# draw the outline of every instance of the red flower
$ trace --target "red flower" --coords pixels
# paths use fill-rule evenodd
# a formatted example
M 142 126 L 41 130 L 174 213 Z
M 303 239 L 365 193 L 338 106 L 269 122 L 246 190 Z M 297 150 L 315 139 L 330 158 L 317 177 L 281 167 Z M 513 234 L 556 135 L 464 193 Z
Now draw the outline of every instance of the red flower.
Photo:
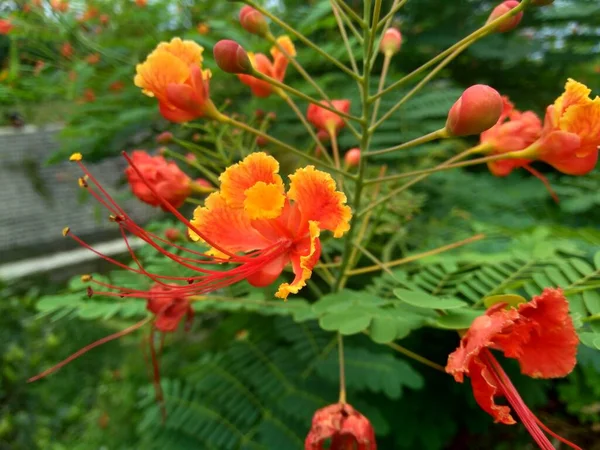
M 89 64 L 93 65 L 97 64 L 100 60 L 100 54 L 98 53 L 94 53 L 89 55 L 85 58 L 85 61 Z
M 14 27 L 10 21 L 11 20 L 4 19 L 0 19 L 0 35 L 6 35 L 10 33 L 10 32 Z
M 544 426 L 527 407 L 503 370 L 489 350 L 491 348 L 502 351 L 506 357 L 518 359 L 523 374 L 537 378 L 552 378 L 565 376 L 572 371 L 576 363 L 578 337 L 568 312 L 568 302 L 560 289 L 545 289 L 541 295 L 533 298 L 529 303 L 521 303 L 517 308 L 505 309 L 505 303 L 497 304 L 489 308 L 486 314 L 477 318 L 463 337 L 458 349 L 449 355 L 446 371 L 454 376 L 456 381 L 462 382 L 465 374 L 470 377 L 475 398 L 480 407 L 492 416 L 498 422 L 509 425 L 516 423 L 510 413 L 510 407 L 496 404 L 493 398 L 504 396 L 521 420 L 538 445 L 543 449 L 555 449 L 541 430 L 556 436 Z M 580 448 L 569 443 L 574 448 Z
M 328 406 L 317 411 L 313 416 L 311 429 L 305 440 L 305 450 L 321 450 L 325 449 L 334 450 L 376 450 L 377 447 L 373 428 L 368 419 L 357 411 L 349 404 L 338 403 Z M 330 443 L 326 447 L 326 442 L 330 439 Z
M 481 144 L 492 149 L 491 154 L 499 154 L 522 150 L 526 148 L 538 139 L 541 133 L 542 127 L 541 121 L 536 114 L 531 111 L 522 112 L 515 109 L 514 106 L 507 97 L 503 97 L 504 106 L 503 111 L 497 123 L 491 128 L 481 133 L 480 138 Z M 529 164 L 532 160 L 522 159 L 509 159 L 490 162 L 488 164 L 489 169 L 495 176 L 506 176 L 514 169 Z
M 184 204 L 186 198 L 192 193 L 191 179 L 173 162 L 167 162 L 163 156 L 152 156 L 142 150 L 136 150 L 132 152 L 132 159 L 134 164 L 138 170 L 132 167 L 128 167 L 125 172 L 134 195 L 144 202 L 153 206 L 161 206 L 163 210 L 167 210 L 153 192 L 155 191 L 173 207 L 178 208 Z M 138 171 L 142 173 L 144 178 L 138 174 Z
M 344 120 L 337 114 L 314 104 L 309 104 L 307 111 L 307 118 L 317 129 L 326 131 L 330 136 L 338 134 L 336 133 L 345 126 Z M 332 100 L 333 108 L 346 114 L 348 114 L 350 107 L 350 100 L 343 99 L 341 100 Z M 329 106 L 329 103 L 325 101 L 321 101 L 321 104 Z

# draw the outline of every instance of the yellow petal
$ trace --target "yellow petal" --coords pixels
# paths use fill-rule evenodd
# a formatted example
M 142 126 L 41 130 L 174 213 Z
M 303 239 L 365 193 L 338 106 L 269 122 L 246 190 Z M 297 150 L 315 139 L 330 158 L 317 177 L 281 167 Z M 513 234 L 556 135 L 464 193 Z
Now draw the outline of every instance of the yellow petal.
M 569 78 L 565 86 L 565 92 L 555 101 L 554 105 L 555 123 L 558 123 L 559 119 L 566 110 L 571 106 L 585 104 L 591 101 L 589 97 L 591 90 L 581 83 Z
M 294 45 L 290 38 L 286 35 L 279 37 L 276 41 L 278 45 L 273 46 L 270 50 L 271 55 L 275 59 L 281 56 L 287 57 L 279 48 L 279 46 L 282 47 L 289 56 L 294 57 L 296 56 L 296 50 Z
M 600 98 L 597 98 L 584 104 L 577 104 L 570 107 L 560 119 L 559 126 L 561 130 L 576 134 L 580 137 L 581 141 L 580 149 L 576 152 L 578 157 L 584 157 L 597 150 L 600 143 Z
M 245 191 L 244 208 L 250 219 L 272 219 L 280 216 L 285 202 L 285 197 L 281 185 L 273 184 L 267 184 L 264 182 L 260 181 Z
M 191 40 L 183 40 L 177 37 L 168 42 L 163 42 L 158 45 L 155 51 L 164 51 L 172 54 L 186 64 L 187 66 L 196 64 L 200 65 L 204 59 L 202 55 L 204 48 Z
M 136 66 L 136 75 L 134 79 L 134 84 L 138 87 L 142 88 L 143 93 L 152 97 L 154 96 L 163 101 L 166 99 L 166 88 L 170 83 L 180 84 L 184 83 L 190 76 L 190 69 L 188 64 L 167 51 L 155 51 L 148 56 L 145 62 Z

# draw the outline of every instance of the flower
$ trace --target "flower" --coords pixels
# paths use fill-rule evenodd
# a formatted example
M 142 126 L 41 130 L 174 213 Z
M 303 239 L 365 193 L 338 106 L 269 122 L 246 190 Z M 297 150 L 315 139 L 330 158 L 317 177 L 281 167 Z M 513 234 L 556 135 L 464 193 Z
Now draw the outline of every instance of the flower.
M 82 102 L 85 103 L 91 103 L 95 102 L 96 98 L 96 95 L 94 90 L 90 88 L 86 88 L 83 94 Z
M 124 89 L 125 85 L 123 81 L 118 80 L 113 82 L 109 85 L 109 90 L 116 93 L 121 91 Z
M 175 208 L 181 207 L 192 191 L 192 179 L 187 175 L 173 162 L 167 162 L 163 156 L 153 156 L 142 150 L 134 150 L 132 153 L 132 160 L 137 169 L 136 171 L 133 167 L 128 167 L 125 172 L 133 193 L 137 197 L 142 201 L 153 206 L 162 206 L 160 200 L 152 191 L 156 191 L 159 195 Z M 143 178 L 138 173 L 138 171 L 143 174 Z M 164 206 L 162 210 L 168 210 Z
M 154 314 L 155 318 L 153 324 L 156 329 L 163 332 L 173 332 L 178 328 L 179 324 L 184 317 L 187 317 L 186 321 L 188 325 L 190 324 L 194 313 L 188 298 L 179 296 L 171 288 L 171 286 L 160 283 L 155 283 L 149 291 L 147 299 L 146 309 L 150 312 Z M 171 239 L 167 236 L 168 239 L 174 241 L 178 239 Z
M 14 27 L 10 20 L 6 19 L 0 19 L 0 35 L 8 35 Z
M 89 64 L 93 65 L 97 64 L 100 60 L 100 54 L 98 53 L 94 53 L 89 55 L 85 58 L 85 61 Z
M 591 90 L 584 85 L 570 78 L 565 85 L 565 92 L 551 105 L 547 107 L 541 138 L 528 149 L 536 158 L 549 164 L 563 173 L 573 175 L 582 175 L 588 173 L 595 167 L 598 157 L 598 147 L 600 143 L 600 97 L 590 98 Z
M 496 124 L 489 129 L 481 133 L 480 137 L 480 141 L 483 147 L 491 150 L 491 154 L 500 154 L 522 150 L 526 148 L 538 139 L 541 133 L 542 127 L 541 121 L 535 113 L 531 111 L 522 112 L 514 108 L 514 106 L 507 97 L 502 97 L 504 105 L 502 113 Z M 507 176 L 513 169 L 524 166 L 532 162 L 527 159 L 508 159 L 488 162 L 488 167 L 493 174 L 497 176 Z
M 341 237 L 349 228 L 350 208 L 345 205 L 346 195 L 337 191 L 335 182 L 329 174 L 316 170 L 312 165 L 299 169 L 289 177 L 291 181 L 289 189 L 285 192 L 282 178 L 278 175 L 279 165 L 275 159 L 263 152 L 250 154 L 241 162 L 230 167 L 220 176 L 220 190 L 208 196 L 203 207 L 196 208 L 191 224 L 211 240 L 220 244 L 221 250 L 213 248 L 207 253 L 224 259 L 223 248 L 231 254 L 241 252 L 245 253 L 279 247 L 278 256 L 260 270 L 247 277 L 248 282 L 254 286 L 268 286 L 276 280 L 287 264 L 291 263 L 295 278 L 291 283 L 280 284 L 275 296 L 285 299 L 290 293 L 296 293 L 305 285 L 319 259 L 321 247 L 319 237 L 322 230 L 329 230 L 337 237 Z M 193 240 L 200 241 L 204 239 L 197 235 L 193 228 L 188 232 Z
M 338 403 L 323 408 L 317 411 L 313 416 L 311 429 L 305 440 L 305 450 L 322 450 L 326 448 L 330 450 L 343 450 L 347 449 L 362 450 L 376 450 L 377 447 L 373 427 L 367 418 L 354 409 L 351 405 L 343 403 Z M 326 446 L 326 440 L 331 440 L 328 446 Z
M 541 449 L 554 449 L 539 427 L 548 431 L 526 406 L 504 371 L 489 350 L 491 348 L 502 351 L 506 357 L 517 359 L 523 374 L 536 378 L 552 378 L 565 376 L 572 371 L 576 363 L 578 337 L 568 311 L 568 302 L 561 290 L 548 288 L 529 302 L 519 304 L 517 308 L 505 309 L 506 303 L 499 303 L 490 307 L 483 316 L 478 317 L 463 336 L 458 349 L 449 355 L 446 372 L 453 375 L 457 382 L 463 382 L 464 374 L 470 377 L 475 399 L 481 408 L 489 414 L 498 422 L 509 425 L 516 423 L 510 413 L 510 407 L 496 404 L 493 398 L 504 396 Z
M 294 45 L 288 36 L 282 36 L 277 39 L 277 44 L 272 47 L 270 51 L 273 62 L 265 55 L 261 53 L 248 53 L 253 69 L 268 77 L 272 78 L 283 83 L 288 63 L 288 55 L 292 57 L 296 57 L 296 51 Z M 267 82 L 247 74 L 237 74 L 240 81 L 251 88 L 252 94 L 258 97 L 267 97 L 276 92 L 276 88 Z M 281 51 L 279 47 L 284 48 L 285 52 Z
M 136 5 L 140 7 L 143 7 L 147 6 L 147 0 L 135 0 Z
M 315 104 L 309 104 L 307 111 L 307 119 L 319 130 L 324 130 L 331 136 L 337 135 L 337 134 L 345 125 L 343 118 L 334 112 L 330 111 Z M 340 100 L 332 100 L 331 104 L 333 108 L 346 114 L 348 114 L 351 105 L 350 100 L 344 99 Z M 329 107 L 328 101 L 321 101 L 320 103 Z
M 146 96 L 158 98 L 160 112 L 166 119 L 175 122 L 185 122 L 201 116 L 218 117 L 220 115 L 209 97 L 209 81 L 211 74 L 209 70 L 202 70 L 201 64 L 203 60 L 202 55 L 204 49 L 193 41 L 174 38 L 169 42 L 161 42 L 143 63 L 136 66 L 136 75 L 134 79 L 134 84 L 141 89 Z
M 497 19 L 519 5 L 520 2 L 516 0 L 506 0 L 499 5 L 494 8 L 489 17 L 486 23 L 489 23 Z M 523 16 L 523 12 L 522 11 L 511 17 L 509 17 L 496 27 L 496 31 L 501 32 L 505 32 L 510 31 L 517 27 L 521 20 Z
M 67 0 L 51 0 L 50 4 L 52 8 L 53 9 L 60 12 L 67 12 L 69 8 L 69 4 Z
M 486 85 L 477 84 L 466 89 L 458 100 L 454 104 L 449 111 L 445 128 L 447 133 L 451 136 L 465 136 L 478 134 L 492 127 L 499 119 L 503 110 L 503 103 L 502 98 L 496 90 Z
M 156 136 L 156 142 L 160 144 L 167 144 L 173 141 L 173 136 L 172 132 L 168 131 L 165 131 Z

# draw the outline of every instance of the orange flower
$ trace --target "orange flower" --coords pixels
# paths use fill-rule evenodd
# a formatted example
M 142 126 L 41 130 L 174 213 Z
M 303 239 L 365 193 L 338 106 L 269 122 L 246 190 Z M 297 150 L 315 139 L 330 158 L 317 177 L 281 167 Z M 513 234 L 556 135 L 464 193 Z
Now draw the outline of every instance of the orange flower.
M 296 57 L 296 51 L 292 42 L 288 36 L 282 36 L 277 39 L 278 44 L 272 47 L 270 53 L 273 58 L 273 62 L 265 55 L 261 53 L 247 53 L 255 70 L 262 74 L 283 83 L 289 59 L 279 48 L 278 45 L 284 49 L 286 53 L 292 57 Z M 237 74 L 240 81 L 250 87 L 253 95 L 260 97 L 267 97 L 276 92 L 276 88 L 266 82 L 246 74 Z
M 189 176 L 182 171 L 174 162 L 167 162 L 163 156 L 152 156 L 142 150 L 134 150 L 132 153 L 132 160 L 137 169 L 136 171 L 133 167 L 128 167 L 125 172 L 133 193 L 137 197 L 142 201 L 153 206 L 161 206 L 160 199 L 152 192 L 152 188 L 155 191 L 171 205 L 176 208 L 181 207 L 192 191 L 192 181 Z M 137 172 L 142 172 L 143 178 Z M 166 210 L 165 206 L 161 209 Z
M 600 143 L 600 96 L 593 99 L 589 97 L 591 90 L 584 85 L 570 78 L 566 84 L 564 93 L 551 105 L 547 109 L 541 138 L 528 149 L 539 159 L 551 165 L 563 173 L 574 175 L 582 175 L 588 173 L 595 167 L 598 157 L 598 147 Z
M 351 405 L 344 403 L 338 403 L 323 408 L 317 411 L 313 416 L 311 429 L 305 440 L 305 450 L 323 450 L 326 448 L 332 450 L 343 450 L 347 449 L 364 450 L 376 450 L 377 447 L 375 437 L 374 429 L 368 419 L 357 411 Z
M 202 55 L 204 49 L 193 41 L 174 38 L 168 43 L 164 42 L 159 44 L 143 63 L 136 66 L 135 85 L 141 88 L 143 93 L 148 96 L 157 98 L 160 112 L 166 119 L 175 122 L 185 122 L 203 116 L 216 117 L 220 116 L 209 96 L 209 81 L 211 74 L 209 70 L 202 70 L 201 64 L 203 60 Z
M 546 428 L 528 408 L 521 398 L 508 377 L 488 348 L 493 348 L 502 351 L 506 357 L 518 359 L 523 374 L 536 378 L 547 378 L 564 377 L 572 371 L 576 363 L 578 337 L 568 311 L 569 303 L 560 289 L 545 289 L 541 295 L 533 298 L 530 302 L 518 304 L 518 308 L 505 309 L 506 303 L 499 303 L 489 308 L 486 313 L 475 320 L 461 340 L 459 348 L 449 356 L 446 371 L 454 376 L 456 381 L 462 382 L 465 374 L 470 377 L 475 399 L 481 408 L 493 417 L 498 422 L 509 425 L 516 423 L 510 413 L 510 406 L 496 405 L 494 398 L 502 396 L 506 398 L 538 445 L 543 449 L 555 449 L 542 431 L 543 429 L 575 449 L 580 448 L 557 436 Z
M 10 32 L 14 27 L 10 21 L 11 20 L 4 19 L 0 19 L 0 35 L 8 35 Z
M 61 53 L 63 57 L 67 58 L 71 58 L 74 52 L 74 50 L 72 46 L 69 42 L 64 42 L 61 48 Z
M 481 133 L 480 137 L 480 141 L 483 146 L 490 149 L 492 154 L 500 154 L 522 150 L 526 148 L 538 139 L 541 133 L 542 127 L 541 121 L 536 114 L 531 111 L 522 112 L 515 109 L 514 106 L 507 97 L 503 97 L 504 106 L 503 111 L 497 123 L 491 128 Z M 513 169 L 528 165 L 532 160 L 524 159 L 509 159 L 490 162 L 488 164 L 490 171 L 497 176 L 507 176 Z
M 220 177 L 221 185 L 219 191 L 212 194 L 205 200 L 205 206 L 196 208 L 191 224 L 207 238 L 217 243 L 225 250 L 231 254 L 279 247 L 278 256 L 266 266 L 246 278 L 253 286 L 266 286 L 274 282 L 287 264 L 291 263 L 295 278 L 291 283 L 282 283 L 275 296 L 285 299 L 290 293 L 296 293 L 305 285 L 320 257 L 320 231 L 325 230 L 333 231 L 334 237 L 341 237 L 349 228 L 350 208 L 345 205 L 346 196 L 336 190 L 335 182 L 329 174 L 316 170 L 312 165 L 299 169 L 292 175 L 289 190 L 285 192 L 282 178 L 278 175 L 279 165 L 275 159 L 262 152 L 250 154 L 241 162 L 228 168 Z M 220 257 L 225 257 L 222 251 L 213 248 L 207 253 Z M 189 229 L 190 237 L 194 240 L 201 240 L 194 229 Z
M 87 63 L 93 65 L 97 64 L 100 60 L 100 54 L 98 53 L 94 53 L 89 55 L 85 58 L 85 59 Z
M 309 104 L 307 111 L 307 119 L 320 130 L 326 131 L 331 136 L 336 135 L 339 130 L 345 126 L 344 120 L 340 116 L 333 112 L 313 104 Z M 347 114 L 350 109 L 350 100 L 332 100 L 333 108 Z M 321 101 L 321 104 L 330 105 L 325 101 Z

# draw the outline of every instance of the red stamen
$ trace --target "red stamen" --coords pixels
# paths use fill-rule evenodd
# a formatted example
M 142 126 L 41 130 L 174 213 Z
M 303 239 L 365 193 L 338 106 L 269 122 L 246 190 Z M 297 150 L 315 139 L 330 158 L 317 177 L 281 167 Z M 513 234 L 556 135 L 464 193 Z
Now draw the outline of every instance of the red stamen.
M 555 202 L 558 203 L 560 201 L 558 196 L 552 188 L 548 180 L 545 176 L 535 169 L 528 165 L 523 166 L 523 167 L 542 182 Z

